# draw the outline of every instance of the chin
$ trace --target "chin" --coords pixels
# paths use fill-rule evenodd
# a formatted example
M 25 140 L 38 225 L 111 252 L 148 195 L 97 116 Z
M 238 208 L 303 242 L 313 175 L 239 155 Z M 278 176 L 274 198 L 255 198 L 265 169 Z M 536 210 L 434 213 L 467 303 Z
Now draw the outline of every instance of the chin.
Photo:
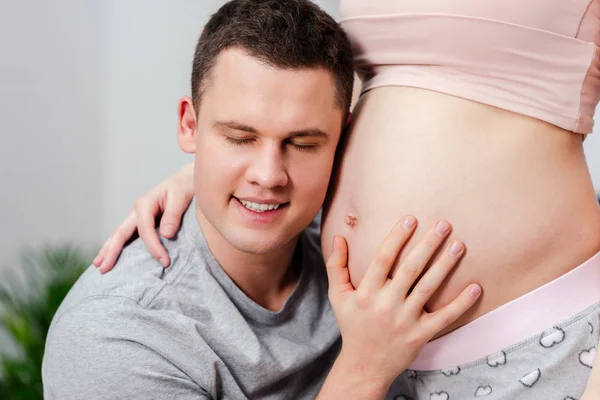
M 254 254 L 258 255 L 267 254 L 282 247 L 284 244 L 279 242 L 275 243 L 266 243 L 263 241 L 259 242 L 253 241 L 239 241 L 231 243 L 236 249 L 240 251 L 245 253 Z
M 257 233 L 250 234 L 246 237 L 236 237 L 229 241 L 231 245 L 240 251 L 252 254 L 266 254 L 280 249 L 286 245 L 292 238 L 285 238 L 285 234 L 274 235 L 271 237 L 264 237 L 264 236 L 264 232 L 255 232 Z M 263 236 L 260 240 L 257 240 L 257 236 Z

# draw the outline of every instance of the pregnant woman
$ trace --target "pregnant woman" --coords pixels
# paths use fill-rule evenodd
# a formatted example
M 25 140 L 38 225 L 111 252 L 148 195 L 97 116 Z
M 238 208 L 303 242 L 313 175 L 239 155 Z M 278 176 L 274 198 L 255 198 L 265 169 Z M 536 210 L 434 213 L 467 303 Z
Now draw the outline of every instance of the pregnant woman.
M 478 0 L 441 1 L 341 0 L 341 23 L 354 45 L 356 69 L 362 81 L 362 89 L 345 142 L 341 144 L 338 162 L 325 210 L 322 232 L 323 255 L 328 258 L 334 234 L 345 236 L 349 247 L 349 267 L 353 284 L 359 283 L 377 246 L 401 215 L 415 214 L 424 228 L 441 218 L 453 221 L 453 235 L 468 244 L 467 255 L 426 307 L 431 311 L 441 308 L 471 282 L 480 282 L 484 293 L 479 304 L 426 346 L 409 371 L 398 378 L 390 394 L 400 399 L 460 399 L 481 396 L 510 399 L 580 398 L 596 352 L 600 319 L 600 211 L 581 144 L 593 126 L 593 114 L 600 95 L 600 0 L 544 0 L 491 2 Z M 132 213 L 94 261 L 105 270 L 113 265 L 116 252 L 137 225 L 156 255 L 167 256 L 151 236 L 154 216 L 169 199 L 163 223 L 177 221 L 192 196 L 192 169 L 190 165 L 142 199 L 137 215 Z M 417 231 L 415 240 L 425 233 Z

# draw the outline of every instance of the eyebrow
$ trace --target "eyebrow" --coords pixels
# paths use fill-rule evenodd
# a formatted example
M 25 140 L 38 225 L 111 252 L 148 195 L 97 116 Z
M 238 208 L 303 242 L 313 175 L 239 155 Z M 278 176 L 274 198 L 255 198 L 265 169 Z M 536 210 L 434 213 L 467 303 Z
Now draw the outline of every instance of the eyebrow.
M 214 127 L 225 127 L 230 129 L 243 131 L 251 133 L 258 133 L 258 131 L 252 127 L 248 125 L 243 124 L 232 121 L 219 121 L 215 122 Z
M 218 121 L 213 125 L 216 127 L 225 127 L 230 129 L 242 131 L 255 134 L 259 134 L 259 131 L 251 126 L 233 121 Z M 329 136 L 327 133 L 319 129 L 309 128 L 310 129 L 297 130 L 289 132 L 287 136 L 294 137 L 309 137 L 328 138 Z

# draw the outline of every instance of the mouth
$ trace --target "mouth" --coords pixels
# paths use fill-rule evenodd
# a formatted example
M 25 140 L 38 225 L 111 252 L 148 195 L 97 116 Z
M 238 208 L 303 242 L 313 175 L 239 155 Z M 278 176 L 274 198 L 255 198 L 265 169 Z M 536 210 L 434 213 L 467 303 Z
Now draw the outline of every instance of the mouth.
M 241 199 L 233 196 L 243 207 L 251 211 L 258 213 L 266 213 L 280 209 L 288 205 L 288 202 L 282 203 L 266 200 L 264 202 L 260 202 Z

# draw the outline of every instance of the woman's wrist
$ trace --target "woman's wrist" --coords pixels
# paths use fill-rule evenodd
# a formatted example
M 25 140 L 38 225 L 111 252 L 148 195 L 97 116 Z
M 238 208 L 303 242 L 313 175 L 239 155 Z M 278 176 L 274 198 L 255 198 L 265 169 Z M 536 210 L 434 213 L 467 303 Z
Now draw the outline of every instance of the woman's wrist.
M 182 178 L 189 179 L 187 180 L 193 179 L 194 169 L 194 163 L 192 162 L 184 166 L 178 173 Z
M 384 399 L 395 377 L 396 376 L 389 376 L 389 371 L 376 370 L 367 364 L 364 359 L 360 359 L 347 352 L 342 349 L 331 370 L 316 400 L 321 400 L 345 398 L 351 398 L 359 400 Z
M 172 180 L 180 183 L 181 191 L 189 194 L 193 196 L 194 186 L 194 164 L 193 162 L 186 165 L 181 169 L 177 171 Z

